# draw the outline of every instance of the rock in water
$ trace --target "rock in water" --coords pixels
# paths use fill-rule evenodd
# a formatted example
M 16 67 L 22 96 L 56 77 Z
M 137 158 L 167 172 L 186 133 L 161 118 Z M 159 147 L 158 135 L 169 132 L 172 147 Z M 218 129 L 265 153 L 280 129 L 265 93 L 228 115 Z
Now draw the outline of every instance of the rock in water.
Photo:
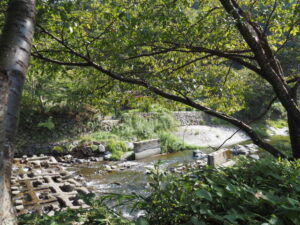
M 203 152 L 200 150 L 194 150 L 193 153 L 193 157 L 198 158 L 196 159 L 201 159 L 207 157 L 207 155 Z
M 260 159 L 259 155 L 255 154 L 251 154 L 250 156 L 249 154 L 249 158 L 253 159 L 254 160 L 259 160 Z
M 112 154 L 111 152 L 105 152 L 105 154 L 103 158 L 106 160 L 109 160 L 111 158 Z
M 233 155 L 249 155 L 249 149 L 242 145 L 237 145 L 233 147 L 231 151 Z

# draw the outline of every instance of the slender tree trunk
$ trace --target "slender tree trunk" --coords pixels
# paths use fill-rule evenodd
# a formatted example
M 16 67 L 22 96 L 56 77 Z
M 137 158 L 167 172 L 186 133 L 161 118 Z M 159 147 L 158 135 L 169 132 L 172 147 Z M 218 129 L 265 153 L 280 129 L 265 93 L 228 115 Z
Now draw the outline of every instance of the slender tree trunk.
M 292 150 L 293 156 L 293 158 L 298 159 L 300 158 L 300 126 L 298 126 L 295 119 L 289 113 L 288 115 L 288 122 L 290 138 Z
M 0 225 L 16 224 L 15 215 L 11 199 L 10 190 L 10 182 L 11 168 L 13 156 L 13 144 L 17 128 L 20 102 L 22 89 L 28 65 L 30 54 L 34 28 L 35 12 L 35 0 L 10 0 L 7 12 L 5 23 L 0 41 L 0 125 Z

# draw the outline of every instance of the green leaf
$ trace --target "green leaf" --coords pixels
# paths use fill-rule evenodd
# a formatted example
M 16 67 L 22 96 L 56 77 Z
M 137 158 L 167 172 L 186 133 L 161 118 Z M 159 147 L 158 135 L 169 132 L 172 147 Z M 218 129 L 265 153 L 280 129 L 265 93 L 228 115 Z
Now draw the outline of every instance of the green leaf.
M 136 223 L 136 225 L 150 225 L 146 218 L 141 217 L 139 218 L 138 219 Z
M 202 221 L 198 220 L 198 218 L 194 216 L 190 219 L 190 222 L 194 225 L 204 225 L 206 224 Z
M 196 195 L 201 198 L 203 198 L 209 201 L 212 201 L 212 197 L 210 193 L 208 191 L 201 189 L 200 189 L 196 191 Z

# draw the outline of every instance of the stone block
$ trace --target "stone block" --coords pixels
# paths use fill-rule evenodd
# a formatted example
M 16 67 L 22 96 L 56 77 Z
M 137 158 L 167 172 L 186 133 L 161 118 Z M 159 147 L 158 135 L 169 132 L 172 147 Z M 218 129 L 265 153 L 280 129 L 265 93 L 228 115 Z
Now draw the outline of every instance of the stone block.
M 153 149 L 148 149 L 143 151 L 137 152 L 135 154 L 135 159 L 141 159 L 156 155 L 161 153 L 161 149 L 159 148 L 151 148 Z
M 214 152 L 208 155 L 208 165 L 216 167 L 217 166 L 219 166 L 228 161 L 233 157 L 231 151 L 232 150 L 226 149 L 221 149 L 219 150 Z
M 20 211 L 24 209 L 24 206 L 22 205 L 18 205 L 15 207 L 17 211 Z
M 151 140 L 146 140 L 138 142 L 134 142 L 134 152 L 137 153 L 141 152 L 145 150 L 151 149 L 155 149 L 160 147 L 160 143 L 159 139 L 153 139 Z
M 79 199 L 78 192 L 90 193 L 81 183 L 72 178 L 74 175 L 68 172 L 57 164 L 55 158 L 51 157 L 32 157 L 25 161 L 19 158 L 14 158 L 15 166 L 19 168 L 12 171 L 12 180 L 16 180 L 12 184 L 11 188 L 13 196 L 13 200 L 17 211 L 17 215 L 21 215 L 26 213 L 29 211 L 39 213 L 46 213 L 55 211 L 67 207 L 74 209 L 89 207 L 84 204 L 81 206 L 77 204 L 74 199 Z M 28 168 L 28 170 L 24 170 L 24 168 Z

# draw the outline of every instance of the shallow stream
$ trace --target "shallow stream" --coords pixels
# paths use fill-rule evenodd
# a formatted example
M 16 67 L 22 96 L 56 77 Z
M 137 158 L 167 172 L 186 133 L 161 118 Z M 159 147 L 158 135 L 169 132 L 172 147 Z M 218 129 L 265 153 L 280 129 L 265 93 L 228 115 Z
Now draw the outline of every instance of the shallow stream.
M 85 178 L 87 182 L 87 187 L 92 187 L 95 191 L 95 193 L 124 193 L 128 194 L 132 192 L 139 194 L 144 194 L 144 191 L 146 188 L 149 177 L 146 173 L 154 167 L 155 163 L 161 160 L 161 168 L 167 168 L 177 165 L 175 164 L 190 162 L 195 160 L 192 155 L 192 151 L 182 151 L 184 152 L 173 153 L 162 155 L 155 156 L 145 159 L 132 161 L 120 162 L 101 162 L 89 164 L 81 164 L 73 168 L 72 169 Z M 109 172 L 105 173 L 101 173 L 105 168 L 106 164 L 113 168 L 118 167 L 123 164 L 126 169 L 118 171 Z
M 154 164 L 161 160 L 161 168 L 168 168 L 176 165 L 182 163 L 190 162 L 195 160 L 192 155 L 193 151 L 184 151 L 182 152 L 172 153 L 151 157 L 146 159 L 123 162 L 100 162 L 89 164 L 80 164 L 72 169 L 84 177 L 87 182 L 87 186 L 92 187 L 96 193 L 129 193 L 134 192 L 138 194 L 143 194 L 145 189 L 147 186 L 148 179 L 147 170 L 153 168 Z M 179 127 L 177 131 L 173 133 L 178 137 L 182 139 L 187 144 L 199 146 L 203 152 L 208 153 L 213 149 L 207 146 L 217 147 L 230 137 L 237 130 L 235 128 L 224 126 L 212 126 L 200 125 L 198 126 L 191 126 Z M 224 146 L 231 145 L 245 141 L 249 139 L 243 132 L 237 132 Z M 115 171 L 107 173 L 101 173 L 108 164 L 111 167 L 119 167 L 119 163 L 127 163 L 129 168 L 119 171 Z

